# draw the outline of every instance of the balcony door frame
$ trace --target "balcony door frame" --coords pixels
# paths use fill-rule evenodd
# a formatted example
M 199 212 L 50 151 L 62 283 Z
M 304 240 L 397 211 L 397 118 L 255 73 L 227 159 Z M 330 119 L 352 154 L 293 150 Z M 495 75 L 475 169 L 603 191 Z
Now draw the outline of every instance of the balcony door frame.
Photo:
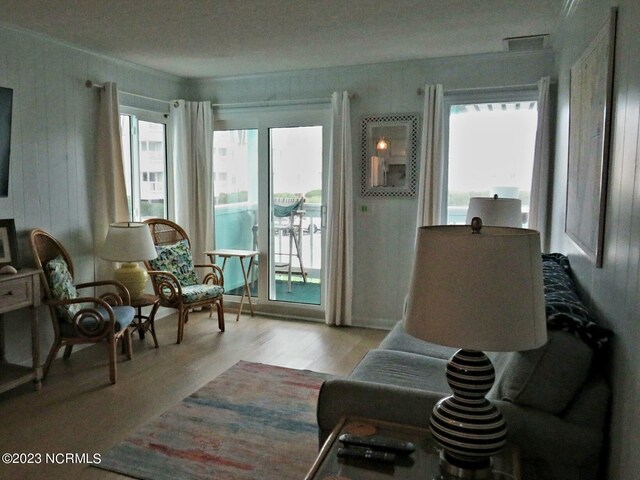
M 221 108 L 214 111 L 214 130 L 229 130 L 256 129 L 258 133 L 258 205 L 257 212 L 259 225 L 270 225 L 271 217 L 270 209 L 272 186 L 269 137 L 269 129 L 274 128 L 323 126 L 323 173 L 322 177 L 323 203 L 322 227 L 326 227 L 326 209 L 331 128 L 331 104 L 327 104 L 252 108 Z M 321 291 L 320 305 L 293 303 L 269 299 L 270 268 L 258 268 L 258 280 L 259 284 L 256 311 L 261 314 L 324 321 L 326 278 L 326 228 L 321 228 L 322 258 Z M 258 266 L 269 266 L 270 228 L 259 228 L 258 233 L 258 247 L 259 253 Z M 239 296 L 231 301 L 239 300 Z

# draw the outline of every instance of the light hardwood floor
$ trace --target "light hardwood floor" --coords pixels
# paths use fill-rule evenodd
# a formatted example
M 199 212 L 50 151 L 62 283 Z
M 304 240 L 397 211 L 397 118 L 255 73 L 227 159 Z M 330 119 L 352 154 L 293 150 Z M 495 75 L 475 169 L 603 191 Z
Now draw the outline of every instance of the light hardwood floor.
M 328 327 L 322 323 L 244 316 L 237 323 L 232 312 L 228 312 L 225 333 L 218 332 L 217 320 L 208 318 L 208 313 L 193 313 L 185 329 L 185 339 L 181 345 L 175 344 L 177 321 L 174 315 L 158 320 L 156 329 L 160 346 L 156 350 L 149 335 L 142 342 L 136 335 L 133 339 L 133 360 L 127 362 L 124 356 L 119 356 L 117 384 L 109 384 L 106 348 L 99 344 L 73 354 L 69 360 L 57 359 L 53 364 L 40 392 L 34 392 L 31 385 L 26 385 L 0 395 L 0 452 L 39 453 L 43 456 L 47 453 L 103 453 L 137 429 L 204 385 L 240 360 L 264 363 L 299 369 L 306 369 L 346 376 L 369 349 L 376 347 L 387 332 L 372 329 Z M 0 479 L 121 479 L 128 478 L 85 465 L 69 464 L 44 464 L 44 458 L 40 465 L 0 465 Z

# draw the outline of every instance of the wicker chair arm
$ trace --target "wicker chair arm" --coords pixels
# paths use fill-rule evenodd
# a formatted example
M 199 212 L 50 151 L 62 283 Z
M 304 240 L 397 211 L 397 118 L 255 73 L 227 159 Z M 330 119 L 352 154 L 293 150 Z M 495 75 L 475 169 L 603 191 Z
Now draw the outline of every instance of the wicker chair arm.
M 177 278 L 173 273 L 166 271 L 158 271 L 148 270 L 147 272 L 151 278 L 155 294 L 160 298 L 161 302 L 176 303 L 182 298 L 182 288 Z
M 63 306 L 75 304 L 86 304 L 72 318 L 72 323 L 76 334 L 80 337 L 90 339 L 93 341 L 115 334 L 115 316 L 111 306 L 105 300 L 95 297 L 78 297 L 73 299 L 57 300 L 44 300 L 46 304 L 52 306 Z M 94 307 L 86 306 L 91 303 L 95 304 Z M 102 312 L 98 310 L 97 306 L 101 307 Z M 105 318 L 104 312 L 109 316 Z
M 203 284 L 210 284 L 224 286 L 224 277 L 222 269 L 218 265 L 212 264 L 198 264 L 193 267 L 200 268 L 211 268 L 212 272 L 206 274 L 203 280 Z
M 115 280 L 103 280 L 101 281 L 89 282 L 78 284 L 74 287 L 78 289 L 103 286 L 115 286 L 119 291 L 118 293 L 114 292 L 108 292 L 101 294 L 99 298 L 104 300 L 113 305 L 130 305 L 131 303 L 130 294 L 127 288 L 122 283 Z

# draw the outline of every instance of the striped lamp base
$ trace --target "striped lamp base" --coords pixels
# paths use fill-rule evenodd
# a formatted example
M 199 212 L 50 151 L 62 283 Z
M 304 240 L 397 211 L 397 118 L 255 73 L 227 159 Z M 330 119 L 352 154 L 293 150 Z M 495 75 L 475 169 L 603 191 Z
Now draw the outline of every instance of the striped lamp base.
M 484 397 L 494 384 L 495 374 L 493 366 L 487 356 L 482 352 L 470 350 L 459 350 L 450 360 L 447 366 L 447 380 L 453 392 L 452 396 L 443 399 L 434 407 L 430 422 L 430 429 L 436 441 L 443 449 L 443 468 L 449 473 L 461 478 L 477 479 L 489 478 L 491 457 L 500 451 L 506 442 L 506 425 L 499 410 Z

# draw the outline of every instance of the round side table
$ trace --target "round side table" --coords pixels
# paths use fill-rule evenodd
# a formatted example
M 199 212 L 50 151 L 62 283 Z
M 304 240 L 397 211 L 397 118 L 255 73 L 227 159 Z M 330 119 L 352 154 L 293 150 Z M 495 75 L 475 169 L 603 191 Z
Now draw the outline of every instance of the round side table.
M 146 331 L 150 331 L 154 341 L 155 348 L 158 348 L 158 343 L 155 331 L 155 315 L 160 305 L 158 296 L 149 294 L 145 294 L 140 298 L 131 300 L 131 304 L 136 310 L 133 321 L 129 328 L 132 334 L 137 329 L 140 340 L 144 339 L 145 333 Z M 152 307 L 148 316 L 142 315 L 142 307 Z

